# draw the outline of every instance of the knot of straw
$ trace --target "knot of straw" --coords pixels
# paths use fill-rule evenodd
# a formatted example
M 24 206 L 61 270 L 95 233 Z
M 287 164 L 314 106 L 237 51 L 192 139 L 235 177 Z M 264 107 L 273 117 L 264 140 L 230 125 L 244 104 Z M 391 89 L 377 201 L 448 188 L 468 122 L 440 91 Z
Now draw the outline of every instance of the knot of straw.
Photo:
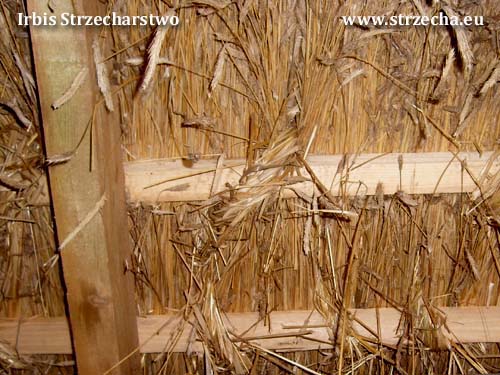
M 295 155 L 299 150 L 298 133 L 295 128 L 289 128 L 280 133 L 264 152 L 257 158 L 253 164 L 247 166 L 241 178 L 239 183 L 234 189 L 235 193 L 232 200 L 228 202 L 217 213 L 220 218 L 220 224 L 227 224 L 233 226 L 240 222 L 256 207 L 263 204 L 265 205 L 270 203 L 272 197 L 277 197 L 280 190 L 287 183 L 286 178 L 290 176 L 298 166 L 295 159 Z

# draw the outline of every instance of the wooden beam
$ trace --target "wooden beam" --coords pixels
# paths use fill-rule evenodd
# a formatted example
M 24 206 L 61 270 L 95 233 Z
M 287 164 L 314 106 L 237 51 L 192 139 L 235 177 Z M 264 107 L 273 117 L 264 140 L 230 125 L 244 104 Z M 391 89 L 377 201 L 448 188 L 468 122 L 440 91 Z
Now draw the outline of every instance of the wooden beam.
M 460 153 L 455 160 L 453 154 L 445 153 L 362 154 L 351 158 L 353 162 L 349 173 L 336 174 L 342 155 L 309 156 L 308 161 L 315 173 L 326 186 L 332 186 L 332 194 L 340 195 L 342 186 L 349 195 L 361 194 L 374 195 L 378 186 L 380 182 L 385 194 L 393 194 L 399 190 L 400 183 L 398 158 L 401 154 L 403 161 L 403 167 L 401 175 L 402 190 L 409 194 L 417 194 L 474 192 L 477 187 L 469 173 L 479 180 L 482 175 L 493 175 L 500 171 L 500 160 L 491 152 L 487 152 L 480 156 L 476 153 Z M 158 202 L 203 200 L 208 198 L 214 182 L 216 164 L 216 160 L 202 160 L 189 166 L 179 160 L 143 160 L 124 163 L 128 202 L 135 203 L 142 202 L 153 203 Z M 237 184 L 244 167 L 245 160 L 238 159 L 225 161 L 225 169 L 219 170 L 218 185 L 213 192 L 219 192 L 225 189 L 225 183 Z M 308 194 L 312 192 L 312 183 L 304 183 L 293 186 Z M 47 194 L 43 193 L 40 200 L 32 204 L 48 204 Z M 466 161 L 467 169 L 462 170 L 461 161 Z M 487 166 L 491 159 L 491 167 Z
M 291 351 L 314 350 L 320 348 L 332 348 L 329 344 L 329 333 L 324 319 L 319 313 L 307 311 L 279 311 L 271 313 L 271 327 L 264 326 L 262 322 L 255 324 L 258 320 L 258 313 L 230 313 L 225 316 L 225 325 L 236 334 L 246 332 L 243 338 L 268 349 L 282 351 Z M 15 347 L 20 354 L 68 354 L 72 352 L 68 326 L 66 319 L 62 318 L 33 318 L 23 321 L 12 319 L 0 319 L 0 339 Z M 440 308 L 446 315 L 446 325 L 450 331 L 445 334 L 452 342 L 470 343 L 481 342 L 500 342 L 500 307 L 454 307 Z M 164 351 L 174 334 L 181 328 L 181 317 L 169 316 L 147 316 L 138 318 L 138 329 L 141 353 L 156 353 Z M 401 315 L 394 308 L 380 308 L 379 313 L 381 340 L 388 345 L 397 345 L 400 335 L 396 332 Z M 173 348 L 174 352 L 184 352 L 188 349 L 197 352 L 203 351 L 201 345 L 192 334 L 193 325 L 185 324 Z M 375 309 L 356 309 L 351 311 L 354 316 L 373 332 L 377 332 L 377 313 Z M 366 328 L 355 322 L 352 326 L 358 334 L 371 339 L 375 338 Z M 296 337 L 301 331 L 306 333 L 301 337 Z
M 124 273 L 124 262 L 131 250 L 127 225 L 123 168 L 121 157 L 119 124 L 99 107 L 95 115 L 96 120 L 90 132 L 88 127 L 98 99 L 98 91 L 95 84 L 96 76 L 91 48 L 93 37 L 99 32 L 99 28 L 81 27 L 30 27 L 43 126 L 45 147 L 48 158 L 72 152 L 83 136 L 83 141 L 77 151 L 67 163 L 49 167 L 49 184 L 61 254 L 73 343 L 79 374 L 102 374 L 130 353 L 138 344 L 132 277 Z M 63 13 L 95 15 L 104 13 L 103 4 L 97 0 L 63 0 L 51 5 L 48 1 L 28 0 L 28 14 L 50 14 L 58 17 Z M 57 110 L 52 109 L 51 105 L 67 91 L 77 75 L 87 68 L 87 77 L 71 99 Z M 140 372 L 140 360 L 137 354 L 123 363 L 113 374 L 136 374 Z M 44 345 L 49 346 L 57 342 L 57 329 L 48 326 Z M 66 337 L 65 345 L 70 345 Z
M 400 190 L 410 194 L 450 193 L 471 192 L 477 189 L 476 182 L 486 173 L 490 175 L 500 172 L 500 158 L 496 157 L 488 170 L 488 161 L 495 156 L 490 151 L 480 155 L 476 153 L 460 153 L 456 156 L 448 152 L 431 152 L 433 153 L 377 154 L 363 154 L 356 156 L 352 155 L 345 164 L 346 168 L 338 168 L 345 158 L 341 155 L 309 156 L 308 162 L 316 175 L 326 187 L 331 187 L 332 195 L 354 195 L 358 194 L 375 195 L 379 184 L 385 194 L 393 194 Z M 125 164 L 126 183 L 129 202 L 140 202 L 189 201 L 208 199 L 210 192 L 219 192 L 226 189 L 226 183 L 236 186 L 244 169 L 245 160 L 225 160 L 224 167 L 218 171 L 218 184 L 214 187 L 216 160 L 201 160 L 189 166 L 180 160 L 160 160 L 138 161 Z M 306 182 L 292 186 L 311 196 L 313 188 L 312 183 Z M 302 176 L 308 177 L 306 170 L 301 170 Z M 288 190 L 284 195 L 293 196 L 292 192 Z

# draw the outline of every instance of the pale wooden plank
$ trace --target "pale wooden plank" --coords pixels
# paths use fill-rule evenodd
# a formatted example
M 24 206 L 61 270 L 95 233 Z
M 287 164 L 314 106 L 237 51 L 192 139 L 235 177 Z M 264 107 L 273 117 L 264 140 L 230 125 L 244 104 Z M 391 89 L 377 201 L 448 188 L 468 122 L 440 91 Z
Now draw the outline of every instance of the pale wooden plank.
M 76 233 L 72 240 L 61 251 L 62 264 L 71 324 L 72 337 L 79 374 L 102 374 L 124 358 L 138 343 L 132 275 L 123 273 L 123 264 L 131 249 L 128 235 L 123 168 L 121 157 L 119 123 L 106 113 L 101 106 L 97 108 L 93 132 L 85 132 L 99 98 L 91 44 L 100 29 L 81 27 L 31 27 L 30 29 L 47 156 L 51 157 L 73 151 L 83 134 L 87 135 L 69 162 L 49 167 L 50 190 L 59 246 Z M 60 0 L 52 11 L 49 1 L 28 0 L 28 13 L 49 14 L 59 17 L 62 12 L 93 15 L 106 13 L 106 5 L 97 0 L 84 1 Z M 88 76 L 72 98 L 56 111 L 50 106 L 69 88 L 75 77 L 84 68 L 88 68 Z M 140 357 L 136 355 L 131 357 L 112 373 L 117 374 L 136 374 L 140 372 Z M 40 322 L 37 330 L 43 332 L 40 341 L 42 348 L 57 343 L 58 331 L 54 331 Z M 59 344 L 67 344 L 68 340 L 62 339 Z M 92 148 L 90 142 L 90 133 L 93 137 Z
M 72 348 L 68 322 L 65 317 L 57 317 L 55 318 L 31 318 L 26 320 L 4 319 L 0 321 L 0 337 L 5 342 L 18 349 L 20 354 L 72 354 Z
M 244 338 L 264 348 L 280 351 L 291 351 L 312 350 L 320 348 L 330 348 L 329 342 L 330 332 L 323 317 L 318 312 L 302 311 L 276 311 L 271 314 L 271 326 L 266 326 L 261 322 L 255 324 L 258 320 L 258 313 L 230 313 L 225 316 L 225 323 L 229 330 L 237 335 L 246 332 Z M 0 339 L 16 347 L 20 354 L 71 354 L 71 344 L 68 325 L 65 318 L 33 318 L 21 322 L 14 319 L 0 319 Z M 446 325 L 450 331 L 445 334 L 452 341 L 465 343 L 486 342 L 500 342 L 500 307 L 449 307 L 441 309 L 446 316 Z M 195 352 L 203 351 L 200 342 L 196 340 L 196 335 L 192 335 L 193 325 L 189 323 L 181 325 L 181 318 L 171 315 L 156 315 L 137 318 L 141 353 L 155 353 L 164 351 L 175 336 L 180 335 L 172 349 L 176 352 L 184 352 L 188 350 Z M 388 345 L 397 345 L 400 335 L 397 330 L 401 314 L 394 308 L 380 308 L 378 312 L 380 319 L 381 341 Z M 352 316 L 373 332 L 377 332 L 377 313 L 375 309 L 352 309 Z M 376 338 L 359 323 L 354 322 L 353 327 L 358 334 L 369 339 Z M 306 329 L 309 333 L 303 337 L 291 337 L 297 334 Z M 289 337 L 264 338 L 270 335 L 288 335 Z
M 380 183 L 384 194 L 393 194 L 400 190 L 410 194 L 452 193 L 471 192 L 477 189 L 474 179 L 479 180 L 485 171 L 489 159 L 493 156 L 493 152 L 487 152 L 482 155 L 475 153 L 461 153 L 457 155 L 447 152 L 433 152 L 429 153 L 412 153 L 370 154 L 352 155 L 347 159 L 346 168 L 337 173 L 339 164 L 345 159 L 343 155 L 331 155 L 325 156 L 313 155 L 308 158 L 308 162 L 322 183 L 330 188 L 333 195 L 340 195 L 345 193 L 349 195 L 376 195 L 377 187 Z M 128 201 L 137 202 L 192 201 L 208 199 L 215 176 L 216 160 L 201 160 L 187 167 L 182 160 L 151 160 L 126 163 L 125 170 Z M 226 160 L 224 164 L 225 168 L 219 171 L 220 181 L 214 192 L 224 191 L 226 183 L 236 186 L 244 169 L 245 160 Z M 308 195 L 312 194 L 313 185 L 309 181 L 292 186 Z M 497 156 L 488 172 L 491 176 L 500 170 L 500 160 Z M 307 176 L 307 172 L 301 169 L 302 176 Z M 402 158 L 402 168 L 400 173 L 399 162 Z M 294 195 L 289 190 L 287 196 Z M 462 167 L 465 160 L 466 170 Z
M 447 324 L 453 334 L 456 341 L 465 342 L 500 342 L 500 309 L 497 307 L 468 307 L 460 309 L 445 309 L 448 317 Z
M 381 183 L 385 194 L 393 194 L 399 190 L 399 172 L 398 157 L 402 154 L 403 162 L 402 179 L 403 191 L 409 194 L 455 193 L 476 191 L 476 186 L 467 171 L 462 172 L 462 165 L 457 159 L 448 166 L 449 161 L 455 156 L 450 153 L 398 153 L 393 154 L 363 154 L 350 158 L 354 162 L 348 175 L 345 170 L 341 175 L 336 175 L 339 162 L 343 159 L 341 155 L 310 156 L 308 160 L 315 173 L 326 186 L 332 186 L 332 194 L 339 195 L 342 180 L 349 195 L 362 194 L 372 195 L 376 193 L 377 185 Z M 203 200 L 208 198 L 214 181 L 216 160 L 201 160 L 189 167 L 179 160 L 158 159 L 129 162 L 125 163 L 126 186 L 130 203 L 146 202 L 189 201 Z M 225 160 L 226 168 L 220 171 L 220 175 L 215 192 L 223 191 L 226 183 L 237 185 L 245 164 L 243 159 Z M 468 170 L 478 179 L 483 175 L 489 159 L 493 156 L 493 152 L 487 152 L 480 156 L 476 153 L 460 153 L 457 158 L 467 161 Z M 43 180 L 44 187 L 41 198 L 31 204 L 49 204 L 46 184 Z M 487 174 L 491 176 L 500 171 L 500 161 L 496 158 Z M 293 186 L 309 194 L 312 190 L 312 186 L 309 182 Z M 148 186 L 170 179 L 177 179 L 149 188 Z M 436 185 L 442 174 L 441 181 Z M 358 168 L 362 163 L 368 163 Z M 178 177 L 192 176 L 185 178 Z

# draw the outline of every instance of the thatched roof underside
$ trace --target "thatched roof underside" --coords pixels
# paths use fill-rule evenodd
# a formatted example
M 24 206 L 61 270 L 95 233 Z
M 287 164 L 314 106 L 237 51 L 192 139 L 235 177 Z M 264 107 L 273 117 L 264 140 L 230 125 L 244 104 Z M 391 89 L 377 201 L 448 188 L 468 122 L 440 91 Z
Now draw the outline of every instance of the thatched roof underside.
M 283 200 L 282 191 L 309 154 L 352 154 L 374 152 L 497 151 L 500 139 L 500 96 L 497 82 L 500 76 L 500 7 L 497 1 L 314 1 L 209 0 L 172 2 L 182 25 L 161 32 L 145 27 L 103 29 L 102 43 L 123 138 L 124 159 L 183 158 L 189 164 L 203 158 L 246 158 L 247 166 L 239 186 L 228 186 L 228 191 L 201 202 L 129 206 L 130 234 L 134 245 L 128 271 L 135 273 L 138 314 L 161 314 L 172 311 L 196 318 L 205 354 L 144 356 L 145 373 L 195 372 L 276 373 L 293 371 L 295 362 L 314 372 L 426 374 L 481 372 L 499 372 L 498 345 L 441 345 L 431 317 L 438 306 L 499 305 L 500 286 L 499 179 L 492 178 L 482 189 L 485 195 L 387 196 L 381 187 L 378 196 L 330 197 L 319 186 L 315 195 Z M 2 2 L 0 48 L 0 161 L 0 222 L 3 247 L 0 256 L 1 315 L 11 317 L 64 316 L 63 295 L 50 208 L 39 204 L 47 162 L 43 156 L 28 32 L 15 24 L 15 13 L 24 11 L 20 1 Z M 315 309 L 329 322 L 335 350 L 283 354 L 290 361 L 235 343 L 218 317 L 225 312 L 257 311 L 264 320 L 272 310 Z M 352 335 L 346 308 L 396 307 L 405 313 L 400 325 L 404 340 L 396 348 L 360 341 Z M 465 28 L 429 27 L 366 28 L 342 26 L 339 15 L 435 14 L 441 12 L 484 16 L 486 26 Z M 109 10 L 128 15 L 166 14 L 168 2 L 135 1 L 110 1 Z M 16 358 L 29 371 L 52 366 L 69 358 Z M 7 368 L 14 355 L 6 347 L 0 361 Z M 330 209 L 344 209 L 349 215 L 330 214 Z M 61 371 L 72 373 L 72 366 L 63 366 Z

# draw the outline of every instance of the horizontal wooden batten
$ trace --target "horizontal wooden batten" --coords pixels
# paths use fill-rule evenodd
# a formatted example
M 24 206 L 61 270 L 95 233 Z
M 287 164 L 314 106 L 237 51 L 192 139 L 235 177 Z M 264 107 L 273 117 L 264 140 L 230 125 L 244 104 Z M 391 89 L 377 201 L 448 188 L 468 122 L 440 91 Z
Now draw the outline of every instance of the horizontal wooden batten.
M 475 153 L 466 153 L 432 152 L 430 153 L 410 153 L 370 154 L 352 155 L 348 157 L 341 155 L 309 156 L 307 160 L 318 179 L 336 195 L 375 195 L 378 188 L 385 194 L 393 194 L 401 190 L 408 194 L 452 193 L 471 192 L 477 189 L 476 183 L 485 173 L 491 175 L 500 171 L 500 159 L 491 152 L 481 154 Z M 192 201 L 208 199 L 210 195 L 227 189 L 227 185 L 237 186 L 245 166 L 245 160 L 227 160 L 217 166 L 217 160 L 202 160 L 192 163 L 181 160 L 148 160 L 125 163 L 126 184 L 129 201 L 150 203 L 172 201 Z M 308 181 L 293 185 L 293 187 L 307 194 L 312 194 L 313 188 L 312 182 Z M 301 175 L 308 178 L 308 173 L 302 168 Z M 292 196 L 291 190 L 285 190 L 285 195 Z
M 486 152 L 481 155 L 473 152 L 464 152 L 456 155 L 448 152 L 432 152 L 430 153 L 404 153 L 351 155 L 346 169 L 336 172 L 345 157 L 341 155 L 311 155 L 307 159 L 315 174 L 325 186 L 330 188 L 333 195 L 340 195 L 343 189 L 350 195 L 374 195 L 380 182 L 384 194 L 395 194 L 399 189 L 409 194 L 432 194 L 472 192 L 478 189 L 471 175 L 479 181 L 485 174 L 491 176 L 500 171 L 500 160 L 497 153 Z M 245 167 L 245 159 L 226 160 L 218 171 L 216 180 L 217 160 L 203 160 L 190 164 L 178 159 L 152 159 L 124 163 L 125 181 L 129 202 L 134 203 L 143 202 L 150 203 L 176 201 L 194 201 L 207 199 L 211 193 L 222 192 L 226 187 L 226 183 L 236 186 Z M 46 181 L 43 177 L 35 192 L 38 197 L 29 203 L 36 205 L 48 205 L 49 201 Z M 313 187 L 311 181 L 292 186 L 311 195 Z M 401 175 L 399 168 L 399 157 L 402 161 Z M 308 177 L 307 171 L 301 170 L 302 175 Z M 9 189 L 0 185 L 0 191 Z M 288 189 L 284 194 L 292 195 Z
M 225 316 L 225 324 L 228 330 L 236 334 L 246 332 L 242 338 L 236 338 L 235 342 L 247 341 L 270 350 L 289 351 L 314 350 L 320 348 L 329 348 L 329 330 L 324 318 L 318 312 L 302 311 L 277 311 L 270 314 L 271 327 L 265 326 L 262 322 L 255 324 L 258 320 L 258 313 L 230 313 Z M 20 355 L 43 354 L 70 354 L 72 350 L 67 321 L 65 317 L 58 318 L 33 318 L 22 321 L 11 319 L 0 319 L 0 340 L 13 346 Z M 446 336 L 453 342 L 469 343 L 480 342 L 500 342 L 500 307 L 463 307 L 451 308 L 439 308 L 445 315 Z M 178 352 L 193 351 L 198 352 L 202 349 L 193 332 L 193 324 L 189 323 L 183 324 L 180 317 L 164 315 L 138 317 L 138 329 L 141 353 L 154 353 L 163 352 L 178 334 L 178 338 L 173 346 L 173 351 Z M 369 332 L 380 332 L 382 343 L 389 345 L 396 345 L 400 336 L 397 329 L 401 316 L 399 312 L 391 307 L 379 309 L 364 309 L 350 310 L 354 319 L 353 327 L 357 334 L 372 340 L 376 338 Z M 376 327 L 379 320 L 380 326 Z

